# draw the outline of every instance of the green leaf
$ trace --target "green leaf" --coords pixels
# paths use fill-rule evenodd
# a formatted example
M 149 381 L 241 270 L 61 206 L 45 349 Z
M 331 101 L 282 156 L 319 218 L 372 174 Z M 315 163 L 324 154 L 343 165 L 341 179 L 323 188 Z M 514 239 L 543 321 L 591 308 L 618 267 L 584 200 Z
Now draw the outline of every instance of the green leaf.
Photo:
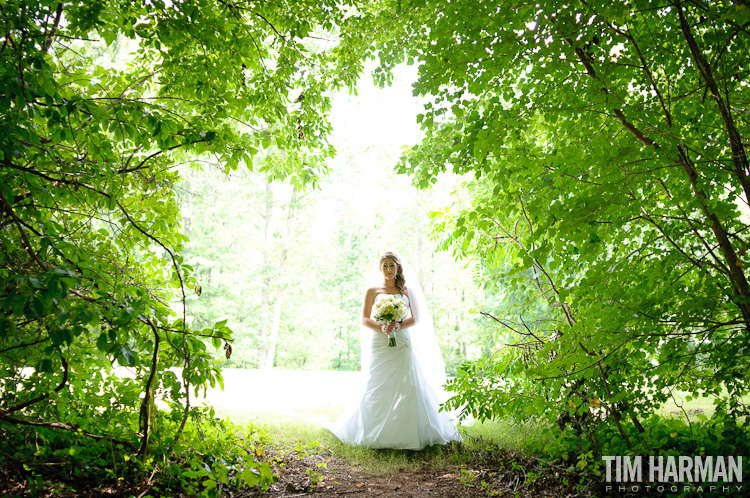
M 36 365 L 35 370 L 40 373 L 50 373 L 53 371 L 52 368 L 52 363 L 50 359 L 46 358 L 44 358 Z
M 99 335 L 96 342 L 97 349 L 104 352 L 108 351 L 108 347 L 109 339 L 106 333 L 102 331 Z
M 66 330 L 62 329 L 50 330 L 50 337 L 54 346 L 59 346 L 66 342 Z
M 128 347 L 124 346 L 120 346 L 119 351 L 121 355 L 122 360 L 124 361 L 124 365 L 128 366 L 134 364 L 136 358 L 133 353 Z
M 29 300 L 29 307 L 33 315 L 31 316 L 38 318 L 42 318 L 45 314 L 45 306 L 43 301 L 39 298 L 33 295 Z

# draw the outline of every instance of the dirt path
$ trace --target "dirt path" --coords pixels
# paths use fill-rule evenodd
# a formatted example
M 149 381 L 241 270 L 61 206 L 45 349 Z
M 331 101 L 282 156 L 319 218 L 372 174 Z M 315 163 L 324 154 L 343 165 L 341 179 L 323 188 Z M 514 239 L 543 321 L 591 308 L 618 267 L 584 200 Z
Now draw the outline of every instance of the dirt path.
M 299 458 L 293 456 L 283 459 L 283 468 L 277 468 L 279 479 L 267 493 L 254 492 L 248 496 L 259 497 L 288 498 L 306 496 L 326 498 L 344 496 L 356 498 L 389 497 L 419 498 L 424 497 L 459 497 L 463 498 L 484 497 L 489 495 L 470 483 L 462 483 L 460 469 L 443 469 L 437 472 L 428 468 L 416 470 L 406 470 L 390 475 L 372 475 L 356 470 L 344 462 L 316 455 Z
M 413 464 L 392 474 L 374 475 L 354 468 L 345 461 L 318 454 L 301 456 L 294 454 L 283 457 L 269 455 L 269 461 L 274 461 L 274 470 L 280 479 L 267 491 L 253 490 L 243 493 L 228 495 L 234 498 L 293 498 L 305 496 L 322 498 L 345 497 L 363 498 L 378 497 L 418 498 L 426 497 L 471 498 L 494 496 L 507 496 L 515 498 L 547 498 L 604 496 L 593 481 L 585 479 L 579 474 L 543 465 L 538 461 L 517 455 L 499 452 L 491 453 L 481 451 L 474 454 L 475 460 L 465 465 L 445 464 L 434 466 L 432 458 L 424 458 L 421 463 Z M 463 451 L 459 448 L 445 448 L 446 451 Z M 415 458 L 421 458 L 415 453 Z
M 373 476 L 353 469 L 344 462 L 313 456 L 294 461 L 290 458 L 285 461 L 285 468 L 280 473 L 280 479 L 265 496 L 278 497 L 289 497 L 305 495 L 324 497 L 342 496 L 357 497 L 476 497 L 488 495 L 461 483 L 458 470 L 435 473 L 428 469 L 417 471 L 404 471 L 391 475 Z

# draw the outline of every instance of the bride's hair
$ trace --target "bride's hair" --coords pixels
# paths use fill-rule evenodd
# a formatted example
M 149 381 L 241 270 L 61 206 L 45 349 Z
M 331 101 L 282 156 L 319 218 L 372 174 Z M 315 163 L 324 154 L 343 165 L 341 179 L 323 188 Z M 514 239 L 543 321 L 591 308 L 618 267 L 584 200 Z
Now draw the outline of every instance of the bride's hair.
M 406 290 L 405 279 L 403 273 L 403 268 L 399 257 L 395 253 L 388 251 L 381 255 L 379 262 L 379 268 L 385 259 L 390 259 L 396 263 L 397 267 L 397 271 L 395 279 L 395 285 L 401 292 L 405 294 Z

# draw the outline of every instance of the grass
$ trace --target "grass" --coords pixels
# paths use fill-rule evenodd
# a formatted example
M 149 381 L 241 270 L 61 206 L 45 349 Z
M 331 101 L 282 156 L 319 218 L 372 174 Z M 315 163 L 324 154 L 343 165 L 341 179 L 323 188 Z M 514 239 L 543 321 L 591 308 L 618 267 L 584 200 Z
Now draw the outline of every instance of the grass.
M 306 409 L 287 408 L 264 411 L 260 407 L 254 411 L 217 407 L 216 415 L 240 425 L 252 426 L 262 434 L 266 443 L 282 454 L 295 453 L 299 455 L 318 454 L 344 461 L 356 470 L 373 475 L 392 475 L 403 470 L 411 470 L 459 467 L 468 464 L 475 455 L 493 448 L 521 455 L 537 455 L 544 443 L 546 437 L 541 428 L 530 423 L 519 424 L 509 419 L 483 422 L 476 422 L 473 426 L 459 428 L 465 442 L 461 445 L 449 445 L 445 447 L 434 447 L 418 452 L 406 450 L 375 450 L 344 445 L 330 432 L 324 428 L 325 424 L 334 422 L 344 411 L 344 407 L 335 403 Z M 685 393 L 676 393 L 672 400 L 664 405 L 657 413 L 664 418 L 684 418 L 686 412 L 692 422 L 698 421 L 696 415 L 700 413 L 710 418 L 714 412 L 713 398 L 707 397 L 685 401 Z
M 659 416 L 667 418 L 684 418 L 686 412 L 692 421 L 696 421 L 695 414 L 700 413 L 705 415 L 706 417 L 711 418 L 715 412 L 714 397 L 701 397 L 697 399 L 686 400 L 687 393 L 678 392 L 674 392 L 670 400 L 661 407 L 657 412 Z
M 461 445 L 435 446 L 421 451 L 399 450 L 376 450 L 360 447 L 353 447 L 343 444 L 330 432 L 322 426 L 326 423 L 336 420 L 343 410 L 340 406 L 302 410 L 292 410 L 281 413 L 275 412 L 251 412 L 221 408 L 216 409 L 216 416 L 230 419 L 235 424 L 252 426 L 261 433 L 267 442 L 271 442 L 275 450 L 283 454 L 296 453 L 302 455 L 314 453 L 326 455 L 345 461 L 354 469 L 372 475 L 391 475 L 404 470 L 414 471 L 425 468 L 438 469 L 465 465 L 473 454 L 492 446 L 514 453 L 530 453 L 532 443 L 543 437 L 539 429 L 530 424 L 519 425 L 507 420 L 477 422 L 469 427 L 459 427 L 465 442 Z
M 240 425 L 251 425 L 263 431 L 268 437 L 282 448 L 288 449 L 314 441 L 324 439 L 325 434 L 331 434 L 322 427 L 324 423 L 335 419 L 340 411 L 333 408 L 302 409 L 285 412 L 250 412 L 232 409 L 216 408 L 216 416 L 223 418 L 228 418 L 234 423 Z M 329 436 L 334 439 L 333 435 Z
M 300 455 L 311 453 L 324 454 L 345 461 L 355 469 L 373 475 L 389 475 L 406 468 L 414 469 L 443 452 L 440 448 L 429 448 L 422 452 L 403 450 L 375 450 L 359 447 L 351 447 L 343 444 L 329 431 L 322 427 L 324 423 L 336 420 L 343 410 L 337 407 L 299 410 L 279 414 L 275 412 L 244 412 L 239 410 L 217 409 L 215 414 L 220 417 L 226 417 L 238 425 L 251 425 L 262 433 L 266 441 L 270 441 L 276 450 L 284 454 L 295 452 Z
M 513 453 L 522 453 L 527 454 L 532 452 L 533 443 L 537 443 L 546 437 L 540 427 L 532 422 L 519 423 L 507 418 L 475 424 L 471 427 L 466 428 L 466 446 L 471 450 L 476 450 L 488 445 L 492 445 Z

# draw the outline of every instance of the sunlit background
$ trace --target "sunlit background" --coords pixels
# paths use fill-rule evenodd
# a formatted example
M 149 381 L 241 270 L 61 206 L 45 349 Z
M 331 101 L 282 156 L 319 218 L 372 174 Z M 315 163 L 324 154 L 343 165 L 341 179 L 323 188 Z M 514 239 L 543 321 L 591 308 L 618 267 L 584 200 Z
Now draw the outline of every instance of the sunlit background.
M 359 370 L 359 320 L 366 279 L 377 267 L 379 254 L 392 249 L 405 257 L 418 274 L 430 302 L 449 374 L 464 360 L 478 357 L 490 338 L 474 313 L 480 293 L 472 281 L 472 261 L 455 261 L 450 252 L 440 251 L 431 227 L 431 213 L 448 211 L 462 202 L 463 179 L 446 173 L 432 188 L 420 190 L 411 185 L 410 177 L 393 172 L 403 151 L 416 144 L 421 133 L 416 119 L 421 104 L 410 88 L 417 74 L 414 66 L 397 67 L 393 85 L 382 89 L 374 85 L 368 71 L 358 84 L 356 93 L 342 92 L 332 95 L 331 142 L 338 151 L 317 188 L 295 192 L 290 184 L 270 182 L 261 171 L 224 172 L 223 165 L 207 163 L 182 170 L 181 205 L 184 232 L 191 238 L 184 253 L 187 262 L 194 267 L 203 292 L 190 298 L 189 309 L 192 326 L 201 328 L 226 318 L 235 335 L 232 357 L 227 360 L 222 349 L 215 354 L 225 367 L 250 369 L 323 370 Z

